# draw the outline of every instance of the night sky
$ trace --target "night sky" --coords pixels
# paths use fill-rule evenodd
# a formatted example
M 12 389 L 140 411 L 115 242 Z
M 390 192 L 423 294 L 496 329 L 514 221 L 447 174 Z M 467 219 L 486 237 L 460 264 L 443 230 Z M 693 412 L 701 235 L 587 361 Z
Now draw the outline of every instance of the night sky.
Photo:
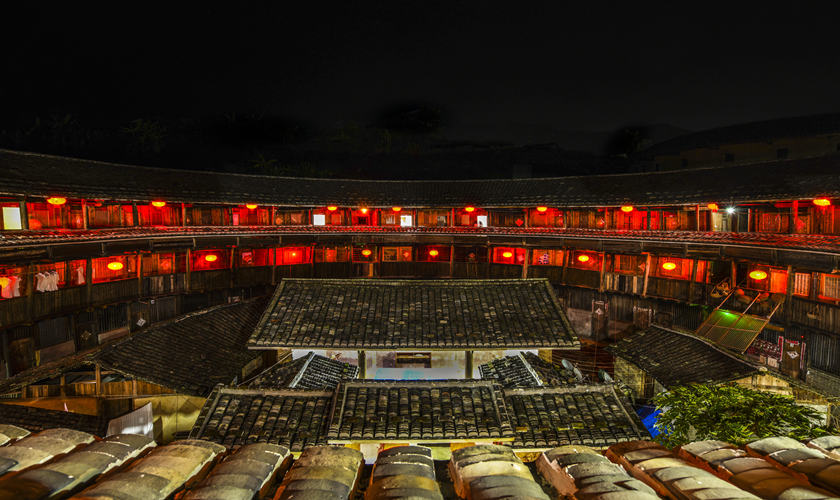
M 739 2 L 700 3 L 691 11 L 671 2 L 650 6 L 643 2 L 587 3 L 573 7 L 564 2 L 507 2 L 504 7 L 488 7 L 487 2 L 388 2 L 323 3 L 304 9 L 275 1 L 270 7 L 248 7 L 229 2 L 224 8 L 205 5 L 189 9 L 170 4 L 138 3 L 129 11 L 121 1 L 93 8 L 76 1 L 6 13 L 2 31 L 5 76 L 0 81 L 0 102 L 8 114 L 69 112 L 86 116 L 126 119 L 141 115 L 198 116 L 236 112 L 270 114 L 325 127 L 348 121 L 368 123 L 384 109 L 405 102 L 423 102 L 442 110 L 448 137 L 539 142 L 555 131 L 610 131 L 626 125 L 662 123 L 689 131 L 754 120 L 840 111 L 840 53 L 834 12 L 805 8 L 792 1 L 785 10 L 768 10 L 766 2 L 743 8 Z

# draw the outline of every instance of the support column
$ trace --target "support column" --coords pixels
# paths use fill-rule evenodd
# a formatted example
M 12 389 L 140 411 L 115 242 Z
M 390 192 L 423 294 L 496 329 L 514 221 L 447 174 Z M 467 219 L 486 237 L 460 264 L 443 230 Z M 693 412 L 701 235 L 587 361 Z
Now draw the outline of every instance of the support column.
M 359 379 L 366 379 L 366 358 L 365 351 L 359 350 L 357 353 L 359 372 L 359 376 L 358 374 Z
M 143 263 L 142 254 L 137 253 L 136 257 L 137 261 L 136 263 L 137 275 L 137 290 L 138 298 L 143 296 L 143 275 L 142 270 L 143 272 Z
M 795 288 L 795 270 L 792 265 L 787 265 L 787 272 L 786 295 L 784 306 L 783 304 L 783 319 L 785 327 L 789 327 L 791 319 L 792 301 L 793 295 Z
M 474 352 L 474 351 L 468 350 L 465 353 L 465 379 L 469 379 L 473 378 Z
M 791 210 L 789 217 L 789 233 L 793 234 L 796 233 L 796 224 L 798 217 L 798 200 L 794 200 L 792 203 Z
M 95 364 L 95 391 L 96 395 L 101 395 L 102 393 L 101 368 L 99 364 Z
M 605 280 L 606 264 L 608 257 L 611 257 L 611 255 L 605 252 L 602 256 L 602 260 L 600 272 L 599 287 L 599 292 L 603 293 L 605 289 Z
M 29 223 L 28 212 L 25 198 L 19 202 L 20 211 L 21 225 L 22 230 L 29 230 Z
M 521 278 L 524 279 L 528 278 L 529 263 L 531 259 L 532 249 L 528 247 L 526 247 L 525 255 L 525 259 L 523 263 L 522 269 L 522 273 Z
M 92 265 L 92 258 L 86 259 L 85 276 L 85 282 L 86 292 L 85 290 L 86 298 L 86 304 L 88 307 L 91 305 L 92 297 L 92 274 L 93 270 Z
M 89 221 L 88 212 L 86 202 L 85 200 L 81 200 L 82 219 L 83 229 L 87 230 L 88 229 Z
M 132 202 L 132 210 L 133 226 L 138 227 L 136 226 L 140 226 L 139 215 L 137 204 L 136 202 Z
M 454 253 L 455 247 L 454 245 L 450 245 L 450 249 L 449 270 L 449 275 L 450 277 L 454 277 Z
M 187 248 L 186 253 L 186 258 L 185 281 L 184 285 L 186 293 L 190 290 L 191 282 L 190 284 L 191 273 L 191 269 L 192 253 L 190 248 Z
M 187 226 L 186 219 L 186 207 L 185 203 L 181 203 L 181 226 Z
M 651 263 L 651 254 L 647 252 L 646 256 L 645 269 L 642 296 L 646 298 L 647 292 L 649 279 Z

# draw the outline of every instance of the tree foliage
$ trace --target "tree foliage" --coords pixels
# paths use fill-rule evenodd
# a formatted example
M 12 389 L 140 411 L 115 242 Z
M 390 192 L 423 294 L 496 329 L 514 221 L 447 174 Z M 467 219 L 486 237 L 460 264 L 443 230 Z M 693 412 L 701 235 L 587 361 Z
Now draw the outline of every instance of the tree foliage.
M 774 436 L 788 436 L 800 440 L 826 434 L 826 430 L 818 425 L 821 415 L 813 408 L 796 404 L 792 397 L 750 389 L 735 385 L 694 384 L 676 388 L 655 396 L 653 402 L 662 411 L 655 426 L 662 432 L 657 438 L 665 446 L 676 447 L 693 441 L 711 439 L 721 440 L 737 445 L 742 445 L 758 439 Z

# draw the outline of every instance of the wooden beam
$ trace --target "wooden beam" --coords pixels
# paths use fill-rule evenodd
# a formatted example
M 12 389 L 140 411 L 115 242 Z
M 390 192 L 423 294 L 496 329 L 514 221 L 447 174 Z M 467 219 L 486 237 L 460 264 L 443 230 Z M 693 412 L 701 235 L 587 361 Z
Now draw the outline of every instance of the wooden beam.
M 455 247 L 454 245 L 450 245 L 450 249 L 449 270 L 449 275 L 450 277 L 454 277 L 454 255 Z
M 88 212 L 86 204 L 86 203 L 85 199 L 81 200 L 82 218 L 82 224 L 84 230 L 88 229 L 89 221 Z
M 192 253 L 190 248 L 186 248 L 186 261 L 185 278 L 185 282 L 184 286 L 186 291 L 190 291 L 191 269 Z
M 474 351 L 468 349 L 465 353 L 465 378 L 469 379 L 473 378 L 474 354 Z
M 798 217 L 798 200 L 794 200 L 791 206 L 791 210 L 789 216 L 789 233 L 793 234 L 796 233 L 796 224 Z
M 95 364 L 95 395 L 101 395 L 102 393 L 101 369 L 99 364 Z
M 528 275 L 530 258 L 531 260 L 532 248 L 526 247 L 525 255 L 525 259 L 523 263 L 522 270 L 521 279 L 527 279 Z
M 795 270 L 792 265 L 787 265 L 786 297 L 783 312 L 783 320 L 786 327 L 790 326 L 791 319 L 792 303 L 793 294 L 795 289 Z
M 60 377 L 60 396 L 62 397 L 66 397 L 66 376 L 67 375 L 63 374 Z
M 643 287 L 642 296 L 646 298 L 648 287 L 649 277 L 650 273 L 651 261 L 651 254 L 647 252 L 646 256 L 645 269 Z
M 364 350 L 358 350 L 357 353 L 359 373 L 359 379 L 366 379 L 366 358 Z
M 604 292 L 605 288 L 605 275 L 606 265 L 607 259 L 611 256 L 605 252 L 602 256 L 602 261 L 600 271 L 599 288 L 599 292 Z
M 22 230 L 29 230 L 29 223 L 28 212 L 26 202 L 26 198 L 25 198 L 19 202 L 21 225 Z

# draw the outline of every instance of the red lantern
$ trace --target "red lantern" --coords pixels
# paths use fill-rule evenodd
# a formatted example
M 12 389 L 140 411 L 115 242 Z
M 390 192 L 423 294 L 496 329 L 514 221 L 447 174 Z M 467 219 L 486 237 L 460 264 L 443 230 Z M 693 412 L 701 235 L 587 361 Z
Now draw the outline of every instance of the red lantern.
M 116 261 L 107 264 L 107 267 L 109 270 L 116 271 L 122 270 L 124 266 L 123 263 Z
M 46 200 L 48 204 L 57 205 L 62 205 L 66 203 L 66 198 L 62 197 L 50 197 Z
M 829 199 L 825 198 L 818 198 L 813 200 L 813 203 L 817 206 L 824 207 L 829 206 L 831 205 L 831 201 Z
M 539 206 L 535 208 L 538 212 L 543 213 L 547 211 L 548 209 L 548 207 L 544 206 Z
M 502 256 L 505 258 L 511 258 L 513 255 L 513 253 L 509 251 L 506 251 L 502 253 Z
M 392 207 L 392 211 L 395 212 L 399 212 L 403 209 L 401 207 L 395 206 L 396 207 Z
M 749 273 L 749 277 L 754 280 L 759 281 L 763 280 L 767 278 L 767 274 L 765 271 L 759 270 L 754 270 Z
M 257 208 L 258 206 L 257 204 L 250 203 L 245 205 L 245 207 L 249 210 L 253 210 Z
M 665 270 L 667 271 L 671 271 L 675 269 L 677 267 L 676 263 L 672 262 L 664 262 L 661 267 Z
M 363 249 L 361 252 L 361 254 L 365 257 L 369 257 L 372 253 L 373 252 L 369 249 Z
M 588 255 L 584 254 L 577 256 L 577 260 L 582 263 L 585 263 L 589 261 L 590 259 L 590 257 Z
M 628 213 L 633 211 L 634 209 L 634 207 L 629 205 L 624 205 L 626 206 L 621 206 L 620 209 L 623 212 Z
M 475 207 L 471 206 L 468 206 L 464 208 L 465 213 L 466 212 L 471 213 L 475 211 Z
M 335 211 L 339 208 L 336 206 L 327 206 L 327 210 L 330 211 Z
M 215 262 L 218 258 L 218 256 L 214 254 L 209 254 L 205 256 L 204 259 L 207 262 Z
M 163 201 L 153 201 L 152 200 L 151 205 L 157 208 L 161 208 L 165 206 L 167 202 Z
M 435 249 L 433 249 L 429 251 L 429 255 L 433 257 L 435 257 L 439 255 L 439 251 Z
M 716 203 L 709 203 L 708 205 L 707 203 L 707 208 L 712 211 L 716 211 L 720 208 L 719 207 Z

